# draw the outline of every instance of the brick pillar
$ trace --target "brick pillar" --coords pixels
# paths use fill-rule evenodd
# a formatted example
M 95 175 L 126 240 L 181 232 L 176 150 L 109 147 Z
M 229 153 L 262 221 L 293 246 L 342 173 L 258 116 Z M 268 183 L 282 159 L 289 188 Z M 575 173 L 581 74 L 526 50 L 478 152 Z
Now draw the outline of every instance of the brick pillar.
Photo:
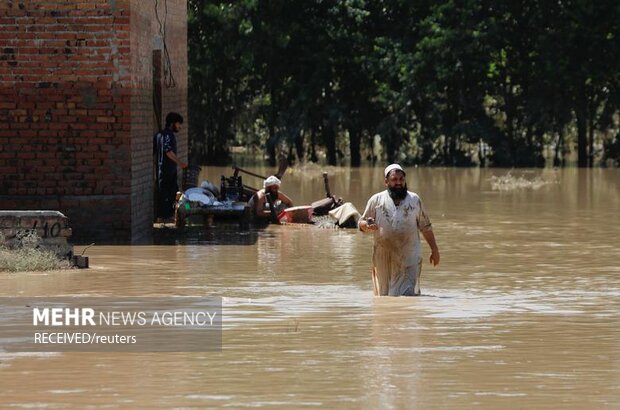
M 0 2 L 0 150 L 0 209 L 47 209 L 60 211 L 71 219 L 75 241 L 122 242 L 137 241 L 148 236 L 151 229 L 153 180 L 152 173 L 152 145 L 153 115 L 151 66 L 153 49 L 157 44 L 158 28 L 153 3 L 134 0 L 101 0 L 58 2 L 35 0 L 26 2 L 9 0 Z M 186 1 L 167 0 L 166 43 L 180 59 L 173 67 L 179 86 L 175 94 L 176 110 L 186 117 L 187 82 L 186 33 Z M 186 134 L 179 135 L 180 157 L 186 157 Z M 165 15 L 161 1 L 161 17 Z

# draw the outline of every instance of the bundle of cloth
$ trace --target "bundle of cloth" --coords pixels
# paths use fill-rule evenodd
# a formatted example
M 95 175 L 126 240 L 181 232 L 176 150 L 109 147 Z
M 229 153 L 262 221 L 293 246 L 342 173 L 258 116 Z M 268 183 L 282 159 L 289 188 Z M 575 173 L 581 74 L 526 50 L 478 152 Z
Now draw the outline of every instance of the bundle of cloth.
M 352 203 L 346 202 L 336 208 L 329 211 L 327 215 L 313 215 L 312 220 L 317 228 L 327 228 L 331 229 L 342 228 L 357 228 L 357 221 L 360 219 L 361 215 Z
M 179 201 L 181 205 L 185 203 L 189 203 L 192 205 L 197 205 L 201 207 L 218 206 L 224 205 L 219 201 L 217 199 L 220 195 L 219 189 L 209 181 L 204 180 L 199 187 L 189 188 L 183 193 Z
M 357 223 L 361 216 L 359 212 L 351 202 L 346 202 L 335 209 L 331 210 L 328 214 L 332 221 L 338 226 L 342 228 L 357 228 Z

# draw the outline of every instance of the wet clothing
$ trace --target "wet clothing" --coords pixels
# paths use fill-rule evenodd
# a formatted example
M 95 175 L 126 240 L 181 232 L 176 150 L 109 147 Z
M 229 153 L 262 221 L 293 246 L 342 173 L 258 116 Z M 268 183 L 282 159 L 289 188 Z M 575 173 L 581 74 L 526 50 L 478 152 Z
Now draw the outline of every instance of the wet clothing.
M 165 219 L 174 216 L 174 203 L 178 189 L 177 178 L 177 163 L 170 159 L 165 153 L 172 151 L 176 156 L 177 150 L 177 145 L 176 138 L 173 132 L 168 129 L 164 129 L 155 135 L 153 141 L 153 149 L 156 165 L 157 201 L 156 217 Z
M 421 200 L 417 194 L 410 191 L 397 207 L 389 194 L 387 190 L 371 196 L 360 221 L 373 217 L 379 229 L 373 232 L 374 236 L 374 241 L 372 263 L 372 277 L 375 296 L 412 296 L 420 294 L 420 278 L 422 261 L 421 250 L 420 232 L 432 230 L 431 222 L 424 210 Z
M 255 193 L 251 198 L 248 203 L 250 207 L 251 213 L 253 218 L 269 218 L 263 213 L 270 210 L 270 205 L 267 199 L 267 195 L 264 188 Z M 283 210 L 292 205 L 292 203 L 286 204 L 285 201 L 291 202 L 286 196 L 280 192 L 278 192 L 278 198 L 274 203 L 276 216 Z M 264 212 L 259 212 L 262 210 Z

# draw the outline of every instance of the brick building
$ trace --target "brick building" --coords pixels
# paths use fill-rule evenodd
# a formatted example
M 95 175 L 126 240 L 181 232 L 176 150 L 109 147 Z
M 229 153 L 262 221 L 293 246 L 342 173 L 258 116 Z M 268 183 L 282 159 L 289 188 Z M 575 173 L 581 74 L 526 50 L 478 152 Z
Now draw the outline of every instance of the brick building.
M 177 111 L 187 118 L 187 0 L 3 0 L 0 4 L 0 209 L 47 209 L 60 211 L 69 217 L 75 241 L 139 242 L 149 237 L 152 229 L 154 180 L 153 175 L 152 136 L 168 111 Z M 187 123 L 178 137 L 180 158 L 187 159 Z

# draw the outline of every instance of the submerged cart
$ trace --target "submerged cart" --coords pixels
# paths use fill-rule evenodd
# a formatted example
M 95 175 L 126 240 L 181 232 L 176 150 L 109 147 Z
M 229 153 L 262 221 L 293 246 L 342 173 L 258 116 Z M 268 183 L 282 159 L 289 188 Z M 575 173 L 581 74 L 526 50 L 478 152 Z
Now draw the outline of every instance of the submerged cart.
M 218 199 L 213 205 L 207 206 L 202 206 L 187 200 L 183 200 L 181 194 L 177 200 L 175 219 L 176 226 L 180 228 L 186 225 L 188 218 L 193 217 L 202 217 L 202 221 L 205 226 L 212 226 L 214 219 L 238 221 L 241 228 L 247 228 L 250 221 L 250 208 L 247 202 L 248 198 L 244 191 L 242 180 L 240 176 L 235 176 L 227 178 L 222 175 L 220 190 L 213 190 L 214 199 Z M 183 175 L 183 190 L 185 193 L 188 189 L 197 187 L 197 181 L 200 167 L 193 166 L 185 169 Z
M 177 197 L 176 216 L 176 226 L 180 228 L 185 226 L 189 217 L 202 217 L 202 221 L 205 226 L 212 226 L 215 219 L 225 219 L 238 221 L 241 229 L 246 229 L 251 221 L 251 210 L 248 202 L 257 191 L 257 189 L 244 184 L 240 174 L 243 173 L 263 180 L 267 177 L 233 166 L 234 174 L 229 177 L 221 176 L 219 189 L 209 183 L 203 188 L 208 190 L 214 202 L 210 205 L 203 206 L 189 199 L 185 200 Z M 342 206 L 345 201 L 331 193 L 327 173 L 323 173 L 325 192 L 325 197 L 306 206 L 298 206 L 284 210 L 278 214 L 272 211 L 272 217 L 270 222 L 278 224 L 283 223 L 314 223 L 313 217 L 326 217 L 329 212 Z M 183 189 L 186 194 L 189 188 L 196 188 L 200 167 L 191 166 L 183 171 Z M 280 162 L 278 170 L 275 174 L 278 178 L 282 178 L 289 164 L 284 157 Z
M 240 228 L 245 229 L 248 227 L 250 220 L 250 206 L 245 202 L 234 202 L 230 203 L 223 203 L 222 205 L 205 207 L 193 207 L 182 206 L 177 208 L 176 219 L 176 226 L 180 228 L 186 225 L 188 218 L 198 216 L 202 217 L 202 221 L 205 226 L 212 226 L 214 219 L 236 220 L 240 223 Z

